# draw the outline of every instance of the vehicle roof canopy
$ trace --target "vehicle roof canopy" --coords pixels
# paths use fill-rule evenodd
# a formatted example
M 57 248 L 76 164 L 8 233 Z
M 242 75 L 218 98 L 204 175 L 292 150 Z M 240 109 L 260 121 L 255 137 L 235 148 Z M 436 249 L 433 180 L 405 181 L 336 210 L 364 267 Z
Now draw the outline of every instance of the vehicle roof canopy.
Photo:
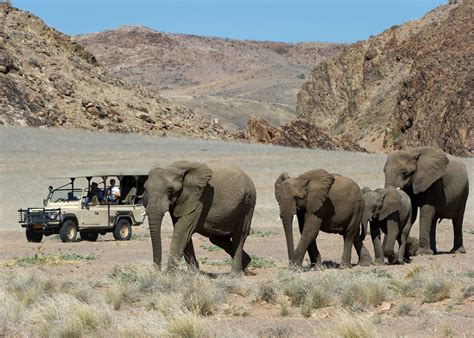
M 54 177 L 50 177 L 50 179 L 62 179 L 79 178 L 98 177 L 131 176 L 148 176 L 149 169 L 137 168 L 139 169 L 117 169 L 95 170 L 83 170 L 71 172 L 65 175 L 58 176 Z

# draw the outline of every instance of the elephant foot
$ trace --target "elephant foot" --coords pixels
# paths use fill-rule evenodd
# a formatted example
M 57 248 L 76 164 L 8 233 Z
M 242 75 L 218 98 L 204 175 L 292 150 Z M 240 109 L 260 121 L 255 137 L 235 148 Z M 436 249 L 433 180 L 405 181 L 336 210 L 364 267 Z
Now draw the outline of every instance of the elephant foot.
M 361 258 L 359 261 L 358 265 L 365 267 L 372 265 L 372 260 L 369 258 Z
M 466 253 L 466 248 L 465 250 L 464 246 L 460 246 L 459 248 L 455 249 L 454 248 L 449 252 L 452 254 L 462 254 Z
M 413 260 L 409 257 L 404 257 L 403 261 L 406 263 L 411 263 L 412 261 Z
M 383 259 L 376 259 L 373 263 L 374 265 L 381 266 L 385 265 L 385 263 Z
M 341 263 L 339 267 L 340 269 L 344 269 L 351 268 L 353 267 L 351 263 L 349 262 L 341 262 Z
M 434 255 L 433 249 L 432 251 L 430 248 L 426 247 L 421 247 L 417 250 L 416 254 L 419 255 Z
M 324 265 L 320 262 L 319 262 L 315 264 L 311 264 L 310 267 L 311 270 L 318 271 L 324 270 Z

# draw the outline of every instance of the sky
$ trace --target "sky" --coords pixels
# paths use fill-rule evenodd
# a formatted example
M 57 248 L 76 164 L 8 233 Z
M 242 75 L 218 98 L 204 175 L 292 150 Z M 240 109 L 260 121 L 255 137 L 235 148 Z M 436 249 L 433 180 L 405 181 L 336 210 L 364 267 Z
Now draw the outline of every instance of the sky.
M 280 41 L 289 42 L 316 41 L 327 42 L 353 42 L 366 39 L 371 35 L 375 35 L 392 26 L 401 24 L 409 20 L 419 18 L 429 11 L 448 1 L 434 0 L 155 0 L 13 0 L 14 6 L 31 12 L 40 17 L 49 25 L 69 35 L 89 33 L 115 28 L 122 25 L 142 25 L 160 31 L 172 33 L 180 33 L 241 39 Z

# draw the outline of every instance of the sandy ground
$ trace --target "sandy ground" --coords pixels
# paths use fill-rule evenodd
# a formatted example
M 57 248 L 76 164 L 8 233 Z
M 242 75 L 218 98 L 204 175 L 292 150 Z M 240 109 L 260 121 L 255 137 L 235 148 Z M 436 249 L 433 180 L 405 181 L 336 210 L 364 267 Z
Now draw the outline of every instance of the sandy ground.
M 257 189 L 257 205 L 252 227 L 264 231 L 271 231 L 276 234 L 267 237 L 249 236 L 245 248 L 250 254 L 271 259 L 276 263 L 276 267 L 256 270 L 256 276 L 243 277 L 253 283 L 266 279 L 276 279 L 277 272 L 287 265 L 286 248 L 282 228 L 278 218 L 278 207 L 274 198 L 273 185 L 276 178 L 284 170 L 294 176 L 312 168 L 320 168 L 352 177 L 360 186 L 379 187 L 383 185 L 383 167 L 385 155 L 294 149 L 271 146 L 253 145 L 183 139 L 147 137 L 135 135 L 119 135 L 49 129 L 11 128 L 1 127 L 0 132 L 0 234 L 0 263 L 9 262 L 15 258 L 40 252 L 45 253 L 70 252 L 96 255 L 95 261 L 66 265 L 41 267 L 40 270 L 69 278 L 77 277 L 93 279 L 107 274 L 115 264 L 151 263 L 151 243 L 147 238 L 125 242 L 114 241 L 111 234 L 101 237 L 98 242 L 80 242 L 65 244 L 51 238 L 45 238 L 41 244 L 28 244 L 17 222 L 17 208 L 40 205 L 48 185 L 60 185 L 61 181 L 49 179 L 76 169 L 90 169 L 150 167 L 155 164 L 166 165 L 178 159 L 197 161 L 220 160 L 236 164 L 246 171 L 253 180 Z M 413 317 L 383 317 L 378 325 L 396 335 L 440 336 L 453 331 L 455 336 L 474 335 L 474 299 L 453 307 L 451 303 L 425 304 L 422 313 Z M 262 327 L 269 327 L 278 321 L 278 325 L 288 325 L 294 328 L 293 333 L 297 336 L 311 336 L 320 323 L 319 317 L 303 318 L 295 308 L 290 316 L 283 318 L 278 316 L 278 307 L 241 299 L 234 301 L 252 313 L 250 317 L 222 316 L 208 320 L 210 325 L 231 325 L 257 334 Z M 464 227 L 464 238 L 467 254 L 461 255 L 417 256 L 412 263 L 401 266 L 383 267 L 395 273 L 405 273 L 415 266 L 431 266 L 435 268 L 451 267 L 459 271 L 472 271 L 474 267 L 474 200 L 471 195 L 466 211 Z M 318 242 L 323 259 L 339 262 L 342 248 L 341 236 L 319 233 Z M 209 252 L 204 247 L 210 244 L 206 238 L 194 235 L 194 245 L 198 258 L 225 259 L 227 255 L 221 251 Z M 452 246 L 452 228 L 450 222 L 444 220 L 438 227 L 438 249 L 447 252 Z M 169 248 L 171 230 L 169 223 L 164 229 L 164 260 Z M 474 159 L 463 159 L 469 171 L 472 192 L 474 179 Z M 206 271 L 226 271 L 229 267 L 219 267 L 203 264 L 202 269 Z M 148 232 L 147 225 L 134 229 L 136 234 L 144 237 Z M 373 253 L 370 240 L 366 239 L 367 248 Z M 2 267 L 0 271 L 11 272 L 13 268 Z M 418 230 L 415 224 L 412 234 L 417 235 Z M 355 267 L 354 271 L 365 268 Z M 354 253 L 353 262 L 357 259 Z

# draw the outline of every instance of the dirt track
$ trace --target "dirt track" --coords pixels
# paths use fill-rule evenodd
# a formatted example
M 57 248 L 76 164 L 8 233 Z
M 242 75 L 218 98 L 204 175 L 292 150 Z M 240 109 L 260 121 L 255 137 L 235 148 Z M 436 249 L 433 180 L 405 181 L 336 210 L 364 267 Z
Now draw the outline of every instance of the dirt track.
M 95 280 L 108 274 L 114 265 L 141 263 L 151 264 L 151 246 L 145 226 L 134 230 L 142 239 L 125 242 L 115 242 L 109 233 L 96 243 L 82 242 L 64 244 L 51 238 L 45 238 L 41 244 L 28 244 L 17 223 L 17 208 L 39 205 L 49 184 L 57 185 L 61 183 L 47 177 L 62 175 L 74 169 L 97 169 L 115 167 L 149 167 L 154 164 L 166 165 L 178 159 L 202 161 L 217 159 L 237 164 L 245 170 L 254 181 L 257 189 L 258 199 L 253 225 L 254 229 L 272 232 L 270 236 L 249 236 L 245 248 L 251 254 L 275 261 L 276 267 L 255 270 L 258 276 L 247 276 L 244 280 L 255 284 L 263 280 L 274 280 L 279 272 L 287 263 L 285 242 L 272 187 L 276 178 L 284 169 L 293 176 L 311 168 L 322 168 L 352 177 L 361 186 L 377 187 L 383 184 L 382 168 L 386 157 L 382 155 L 291 149 L 271 146 L 251 145 L 183 139 L 146 137 L 135 135 L 118 135 L 49 129 L 9 128 L 0 128 L 0 192 L 1 210 L 0 263 L 13 262 L 15 257 L 30 256 L 38 252 L 49 254 L 64 252 L 96 255 L 95 261 L 35 268 L 40 273 L 53 274 L 59 278 Z M 452 328 L 455 335 L 474 334 L 474 301 L 471 297 L 461 304 L 453 305 L 450 300 L 433 304 L 425 304 L 417 316 L 400 318 L 388 316 L 379 326 L 397 335 L 413 334 L 419 336 L 442 335 L 446 327 Z M 218 321 L 208 320 L 210 326 L 215 327 L 230 325 L 255 334 L 263 327 L 270 326 L 276 320 L 282 325 L 291 326 L 295 336 L 313 335 L 321 321 L 313 316 L 328 315 L 323 308 L 309 319 L 303 318 L 295 308 L 287 319 L 278 316 L 278 306 L 258 303 L 250 298 L 230 299 L 232 306 L 240 306 L 250 313 L 250 317 L 229 317 L 221 314 Z M 473 271 L 474 253 L 474 199 L 471 195 L 466 211 L 464 237 L 467 255 L 417 256 L 411 264 L 383 268 L 391 273 L 403 274 L 417 266 L 430 266 L 436 269 L 449 267 L 461 272 Z M 341 236 L 320 233 L 318 244 L 324 260 L 339 262 L 342 248 Z M 205 247 L 210 244 L 206 238 L 193 236 L 197 257 L 219 260 L 228 258 L 222 251 L 208 251 Z M 443 252 L 452 247 L 452 228 L 450 222 L 443 221 L 438 228 L 438 248 Z M 164 260 L 168 251 L 171 231 L 169 224 L 164 231 Z M 202 264 L 202 270 L 218 272 L 228 271 L 229 267 Z M 470 177 L 472 192 L 474 159 L 465 159 Z M 12 273 L 16 267 L 2 267 L 3 272 Z M 366 239 L 366 244 L 373 256 L 370 240 Z M 416 224 L 413 228 L 414 236 L 418 233 Z M 364 271 L 357 267 L 353 271 Z M 353 262 L 357 259 L 354 253 Z

